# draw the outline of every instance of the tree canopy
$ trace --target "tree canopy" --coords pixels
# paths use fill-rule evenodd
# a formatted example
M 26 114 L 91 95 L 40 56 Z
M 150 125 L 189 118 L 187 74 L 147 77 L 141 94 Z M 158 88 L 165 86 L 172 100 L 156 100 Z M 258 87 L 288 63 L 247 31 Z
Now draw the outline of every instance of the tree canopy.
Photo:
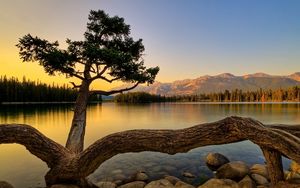
M 97 79 L 101 79 L 110 83 L 116 80 L 138 84 L 143 83 L 152 84 L 159 70 L 159 67 L 146 68 L 142 57 L 144 51 L 144 47 L 141 39 L 135 41 L 130 35 L 130 26 L 124 23 L 124 19 L 117 16 L 111 17 L 102 10 L 91 11 L 88 18 L 87 29 L 84 35 L 84 41 L 73 41 L 67 38 L 66 42 L 68 46 L 67 49 L 60 49 L 58 41 L 52 42 L 28 34 L 19 39 L 19 42 L 16 46 L 20 49 L 19 53 L 21 58 L 24 62 L 35 61 L 44 67 L 45 71 L 50 75 L 60 74 L 64 74 L 68 77 L 74 77 L 91 82 Z

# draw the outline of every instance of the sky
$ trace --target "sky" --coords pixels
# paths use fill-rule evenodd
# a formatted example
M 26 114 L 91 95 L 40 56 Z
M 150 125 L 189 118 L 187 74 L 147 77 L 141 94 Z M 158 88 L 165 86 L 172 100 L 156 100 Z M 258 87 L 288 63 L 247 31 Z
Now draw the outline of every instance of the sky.
M 238 75 L 260 72 L 277 75 L 285 75 L 300 71 L 300 1 L 295 0 L 173 0 L 52 0 L 0 0 L 0 75 L 15 76 L 19 78 L 25 76 L 30 79 L 50 83 L 54 82 L 60 84 L 68 82 L 63 75 L 52 77 L 48 76 L 37 63 L 22 63 L 18 55 L 18 50 L 15 46 L 19 38 L 29 33 L 51 41 L 59 41 L 62 49 L 66 47 L 65 42 L 67 38 L 74 40 L 82 40 L 86 28 L 87 18 L 90 10 L 102 9 L 111 16 L 117 15 L 124 18 L 126 23 L 131 25 L 131 34 L 136 39 L 142 38 L 146 49 L 144 58 L 146 66 L 160 66 L 160 71 L 157 77 L 157 81 L 166 82 L 183 79 L 194 78 L 204 75 L 215 75 L 227 72 Z M 100 82 L 95 85 L 96 88 L 110 88 L 109 84 Z

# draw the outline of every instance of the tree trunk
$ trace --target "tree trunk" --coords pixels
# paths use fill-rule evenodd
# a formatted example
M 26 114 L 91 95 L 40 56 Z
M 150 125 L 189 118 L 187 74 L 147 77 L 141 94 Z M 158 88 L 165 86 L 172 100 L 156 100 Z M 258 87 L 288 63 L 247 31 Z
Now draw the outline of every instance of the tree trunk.
M 84 139 L 86 123 L 86 110 L 88 101 L 89 93 L 89 84 L 91 84 L 87 81 L 83 80 L 79 90 L 75 105 L 73 118 L 66 145 L 66 148 L 75 153 L 79 153 L 83 151 L 84 143 Z
M 261 147 L 262 150 L 266 161 L 267 163 L 267 167 L 269 175 L 270 181 L 271 179 L 271 183 L 274 187 L 279 181 L 283 181 L 284 180 L 284 176 L 282 163 L 282 159 L 281 155 L 278 151 L 263 147 Z

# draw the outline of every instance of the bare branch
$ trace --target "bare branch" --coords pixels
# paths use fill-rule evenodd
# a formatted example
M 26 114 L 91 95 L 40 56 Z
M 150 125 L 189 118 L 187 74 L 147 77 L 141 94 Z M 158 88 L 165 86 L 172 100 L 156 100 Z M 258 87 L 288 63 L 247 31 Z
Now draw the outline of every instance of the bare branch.
M 117 77 L 112 79 L 109 79 L 103 76 L 100 76 L 99 78 L 104 80 L 110 83 L 112 83 L 114 81 L 121 79 L 121 77 Z
M 85 80 L 85 78 L 75 73 L 69 73 L 71 77 L 72 76 L 73 76 L 81 80 Z
M 24 145 L 28 151 L 42 160 L 47 163 L 48 167 L 53 167 L 60 162 L 63 157 L 69 156 L 72 154 L 68 150 L 61 145 L 48 138 L 34 128 L 28 125 L 20 124 L 0 124 L 0 144 L 18 143 L 19 144 Z
M 72 89 L 80 88 L 81 85 L 78 85 L 73 82 L 69 82 L 73 85 Z
M 97 71 L 97 75 L 91 78 L 91 81 L 101 78 L 103 79 L 104 81 L 105 79 L 102 78 L 105 78 L 102 76 L 108 68 L 108 66 L 105 66 L 100 72 L 98 65 L 96 66 L 97 70 L 96 73 Z
M 130 87 L 117 90 L 106 91 L 100 90 L 96 90 L 90 91 L 90 95 L 97 94 L 105 95 L 106 96 L 118 93 L 120 93 L 131 90 L 135 88 L 139 85 L 140 82 L 137 82 L 136 84 Z
M 95 69 L 95 67 L 93 67 L 93 65 L 90 67 L 90 72 L 97 74 L 98 73 L 98 68 L 96 64 L 96 69 Z M 96 70 L 97 69 L 97 70 Z
M 106 66 L 98 73 L 99 76 L 100 74 L 100 76 L 104 74 L 105 72 L 105 71 L 110 67 Z M 98 71 L 99 71 L 99 70 L 98 69 Z

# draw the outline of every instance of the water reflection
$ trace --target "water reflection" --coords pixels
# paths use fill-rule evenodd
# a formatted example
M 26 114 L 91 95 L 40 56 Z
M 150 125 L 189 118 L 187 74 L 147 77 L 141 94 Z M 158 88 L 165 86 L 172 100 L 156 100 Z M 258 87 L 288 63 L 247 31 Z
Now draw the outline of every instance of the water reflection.
M 85 147 L 104 136 L 116 132 L 132 129 L 179 129 L 201 123 L 215 121 L 233 115 L 252 117 L 264 123 L 300 124 L 300 104 L 213 104 L 191 103 L 163 103 L 136 105 L 123 105 L 111 103 L 105 103 L 103 104 L 93 104 L 88 107 Z M 165 173 L 175 175 L 180 177 L 182 171 L 189 171 L 198 175 L 197 182 L 212 175 L 207 169 L 203 163 L 203 158 L 207 152 L 215 151 L 223 153 L 233 160 L 242 160 L 246 161 L 250 164 L 264 162 L 261 152 L 257 146 L 247 141 L 223 146 L 211 146 L 196 149 L 184 154 L 177 154 L 172 156 L 158 153 L 148 152 L 124 154 L 116 156 L 103 164 L 90 178 L 95 180 L 129 176 L 136 171 L 141 170 L 146 170 L 150 177 L 156 178 Z M 0 123 L 23 123 L 32 125 L 44 134 L 54 140 L 64 145 L 66 141 L 73 113 L 71 105 L 64 104 L 64 105 L 0 105 Z M 0 174 L 1 180 L 5 180 L 12 183 L 16 187 L 33 187 L 44 186 L 44 181 L 43 177 L 48 170 L 46 165 L 37 158 L 33 156 L 21 146 L 14 144 L 0 145 Z M 120 172 L 121 169 L 122 174 L 115 172 Z

